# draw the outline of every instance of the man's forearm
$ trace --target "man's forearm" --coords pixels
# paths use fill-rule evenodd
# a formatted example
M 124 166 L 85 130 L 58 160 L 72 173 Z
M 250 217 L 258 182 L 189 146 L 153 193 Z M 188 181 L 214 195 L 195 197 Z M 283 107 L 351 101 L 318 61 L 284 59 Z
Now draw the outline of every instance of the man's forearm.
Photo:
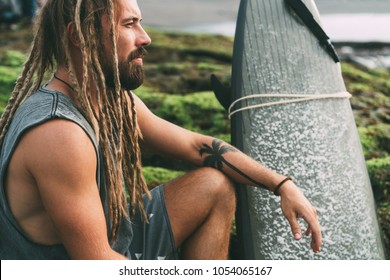
M 209 138 L 203 142 L 205 142 L 199 150 L 199 154 L 202 160 L 203 166 L 213 167 L 223 172 L 236 182 L 248 185 L 261 187 L 274 192 L 276 186 L 286 177 L 278 174 L 262 165 L 232 146 L 218 139 Z

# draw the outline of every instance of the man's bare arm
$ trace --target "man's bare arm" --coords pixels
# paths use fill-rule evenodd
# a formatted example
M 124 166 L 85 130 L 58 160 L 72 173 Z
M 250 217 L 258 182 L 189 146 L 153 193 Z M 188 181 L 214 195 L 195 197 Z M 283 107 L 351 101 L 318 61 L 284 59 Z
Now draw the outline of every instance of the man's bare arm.
M 34 128 L 25 135 L 21 147 L 26 154 L 26 163 L 29 171 L 35 180 L 39 190 L 43 205 L 67 251 L 72 259 L 125 259 L 125 257 L 112 250 L 108 241 L 106 223 L 96 181 L 96 154 L 91 141 L 83 130 L 77 125 L 71 122 L 63 120 L 53 120 Z
M 207 166 L 217 168 L 226 174 L 236 182 L 265 188 L 271 191 L 286 177 L 280 175 L 261 165 L 232 146 L 220 140 L 214 138 L 189 131 L 166 121 L 152 114 L 149 110 L 139 98 L 135 97 L 139 124 L 143 135 L 143 146 L 164 155 L 189 162 L 197 166 Z

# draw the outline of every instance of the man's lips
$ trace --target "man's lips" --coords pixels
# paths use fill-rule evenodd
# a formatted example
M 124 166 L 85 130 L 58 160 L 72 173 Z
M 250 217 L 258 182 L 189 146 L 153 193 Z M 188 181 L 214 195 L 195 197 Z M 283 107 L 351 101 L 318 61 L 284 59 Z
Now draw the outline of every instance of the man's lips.
M 143 58 L 142 57 L 138 57 L 136 58 L 135 58 L 131 61 L 134 62 L 141 64 L 143 63 Z

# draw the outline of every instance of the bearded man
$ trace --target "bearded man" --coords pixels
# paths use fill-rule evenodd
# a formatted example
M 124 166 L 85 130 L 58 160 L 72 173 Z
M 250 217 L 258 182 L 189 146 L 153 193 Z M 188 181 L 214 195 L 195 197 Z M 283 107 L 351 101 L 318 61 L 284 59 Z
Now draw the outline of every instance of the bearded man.
M 141 12 L 135 0 L 48 0 L 42 8 L 38 19 L 31 52 L 17 83 L 1 120 L 0 189 L 0 259 L 224 259 L 228 257 L 229 238 L 235 207 L 235 194 L 233 182 L 263 187 L 281 196 L 281 207 L 290 224 L 293 235 L 298 241 L 302 235 L 297 219 L 303 217 L 308 224 L 306 235 L 312 234 L 311 248 L 318 253 L 321 245 L 321 233 L 315 210 L 291 179 L 271 171 L 222 141 L 186 130 L 157 117 L 131 91 L 141 85 L 144 78 L 142 65 L 146 47 L 152 41 L 141 25 Z M 199 168 L 173 181 L 149 191 L 142 175 L 140 146 L 194 164 Z M 49 81 L 43 82 L 46 73 L 53 73 Z M 225 160 L 212 164 L 221 156 Z

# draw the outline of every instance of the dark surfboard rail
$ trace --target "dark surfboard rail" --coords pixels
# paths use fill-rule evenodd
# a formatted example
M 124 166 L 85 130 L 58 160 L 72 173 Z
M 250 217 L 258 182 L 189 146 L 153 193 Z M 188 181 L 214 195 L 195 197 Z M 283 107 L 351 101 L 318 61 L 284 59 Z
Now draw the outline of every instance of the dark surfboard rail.
M 359 138 L 348 98 L 327 98 L 244 110 L 231 116 L 232 124 L 232 144 L 266 166 L 282 174 L 290 175 L 317 209 L 323 233 L 323 248 L 318 255 L 310 251 L 310 238 L 305 238 L 298 242 L 293 239 L 290 229 L 280 210 L 278 198 L 263 190 L 245 186 L 238 186 L 238 207 L 236 217 L 240 259 L 384 259 L 384 251 L 370 183 Z M 237 22 L 234 47 L 231 96 L 223 97 L 219 88 L 219 100 L 223 100 L 224 106 L 242 97 L 263 94 L 317 95 L 338 93 L 346 91 L 339 64 L 324 45 L 286 1 L 282 0 L 241 0 Z M 251 98 L 235 104 L 233 110 L 257 104 L 292 99 L 287 97 Z M 312 14 L 315 21 L 321 26 L 320 17 L 313 0 L 301 1 Z

